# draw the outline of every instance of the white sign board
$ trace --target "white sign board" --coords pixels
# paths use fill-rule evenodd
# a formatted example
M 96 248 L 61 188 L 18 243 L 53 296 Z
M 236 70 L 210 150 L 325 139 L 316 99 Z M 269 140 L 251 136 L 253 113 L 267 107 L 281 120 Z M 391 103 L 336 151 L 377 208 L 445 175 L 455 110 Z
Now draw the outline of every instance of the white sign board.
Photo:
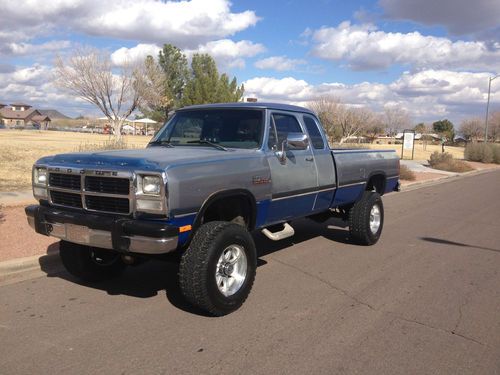
M 415 134 L 412 132 L 406 132 L 404 133 L 403 148 L 406 150 L 413 150 L 414 140 Z

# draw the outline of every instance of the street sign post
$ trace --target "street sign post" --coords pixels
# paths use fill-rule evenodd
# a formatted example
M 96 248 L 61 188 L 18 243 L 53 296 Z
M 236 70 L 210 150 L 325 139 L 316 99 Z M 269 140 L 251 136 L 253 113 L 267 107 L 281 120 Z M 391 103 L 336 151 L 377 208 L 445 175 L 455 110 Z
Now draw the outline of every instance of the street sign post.
M 415 131 L 413 130 L 404 130 L 403 137 L 402 151 L 401 155 L 401 159 L 404 159 L 404 151 L 410 151 L 411 149 L 411 160 L 413 160 L 414 156 L 414 149 L 415 135 Z

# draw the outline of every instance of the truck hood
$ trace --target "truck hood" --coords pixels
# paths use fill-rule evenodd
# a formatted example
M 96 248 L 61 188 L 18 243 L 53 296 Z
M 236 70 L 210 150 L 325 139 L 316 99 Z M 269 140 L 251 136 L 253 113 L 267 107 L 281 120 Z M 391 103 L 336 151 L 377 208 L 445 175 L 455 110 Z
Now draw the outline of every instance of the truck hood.
M 247 158 L 257 156 L 257 150 L 235 149 L 231 149 L 228 151 L 219 150 L 202 146 L 179 146 L 174 148 L 158 147 L 151 147 L 143 149 L 121 150 L 104 151 L 61 154 L 40 159 L 36 164 L 47 164 L 55 166 L 69 166 L 85 168 L 110 168 L 124 170 L 165 170 L 172 167 L 187 164 L 206 162 L 238 158 Z

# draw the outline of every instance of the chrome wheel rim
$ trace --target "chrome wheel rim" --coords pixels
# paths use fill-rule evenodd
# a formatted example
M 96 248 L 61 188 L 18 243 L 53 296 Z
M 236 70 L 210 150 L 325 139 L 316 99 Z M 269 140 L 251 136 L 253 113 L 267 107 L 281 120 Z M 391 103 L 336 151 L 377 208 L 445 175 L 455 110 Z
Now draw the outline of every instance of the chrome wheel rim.
M 376 204 L 372 206 L 370 213 L 370 221 L 369 223 L 372 234 L 376 234 L 378 231 L 380 227 L 381 221 L 381 214 L 379 206 Z
M 242 286 L 246 278 L 247 272 L 247 258 L 243 247 L 239 245 L 233 244 L 224 249 L 217 263 L 215 277 L 218 290 L 226 297 L 234 295 Z

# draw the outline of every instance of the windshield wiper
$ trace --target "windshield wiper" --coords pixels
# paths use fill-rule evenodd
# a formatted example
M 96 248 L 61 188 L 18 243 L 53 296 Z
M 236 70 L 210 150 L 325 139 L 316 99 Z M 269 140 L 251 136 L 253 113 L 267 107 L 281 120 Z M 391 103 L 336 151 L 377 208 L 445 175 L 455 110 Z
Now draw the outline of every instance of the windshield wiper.
M 148 143 L 148 145 L 156 145 L 163 146 L 171 148 L 175 147 L 168 141 L 166 140 L 156 140 Z
M 224 147 L 219 144 L 214 143 L 204 139 L 200 139 L 198 140 L 194 140 L 186 142 L 188 143 L 192 143 L 207 144 L 217 149 L 225 151 L 229 151 L 228 149 Z

